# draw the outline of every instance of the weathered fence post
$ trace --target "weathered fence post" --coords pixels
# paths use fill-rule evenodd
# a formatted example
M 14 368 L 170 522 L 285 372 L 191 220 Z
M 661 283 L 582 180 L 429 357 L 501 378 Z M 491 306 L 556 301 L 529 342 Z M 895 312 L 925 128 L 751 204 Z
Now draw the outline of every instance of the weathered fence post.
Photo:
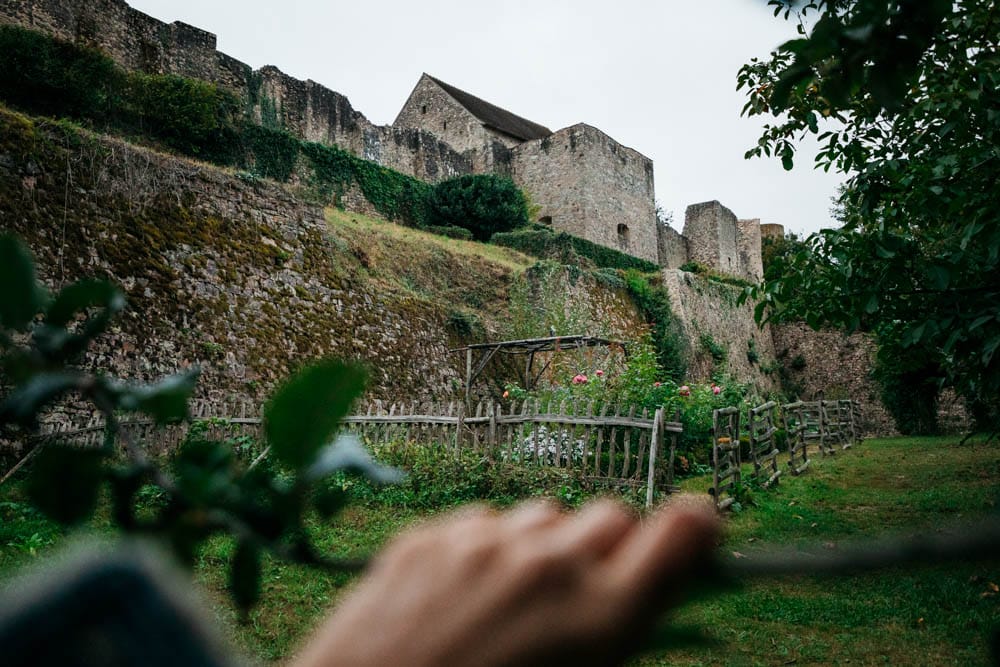
M 645 505 L 648 508 L 652 506 L 654 489 L 657 456 L 663 433 L 663 408 L 661 407 L 655 410 L 652 431 L 652 435 L 649 448 L 648 468 L 647 477 L 646 502 Z

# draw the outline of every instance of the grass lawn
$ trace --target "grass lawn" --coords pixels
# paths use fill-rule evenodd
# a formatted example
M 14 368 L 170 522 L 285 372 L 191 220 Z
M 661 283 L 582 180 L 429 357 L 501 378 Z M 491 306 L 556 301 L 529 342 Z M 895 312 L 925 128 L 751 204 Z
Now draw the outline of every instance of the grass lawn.
M 1000 595 L 993 589 L 1000 580 L 1000 561 L 988 564 L 956 564 L 838 579 L 798 578 L 754 583 L 741 590 L 690 604 L 676 615 L 678 623 L 702 625 L 723 642 L 717 648 L 672 653 L 666 658 L 648 656 L 636 662 L 640 665 L 763 665 L 852 664 L 972 665 L 988 663 L 987 640 L 992 628 L 1000 628 Z M 868 441 L 854 449 L 826 459 L 816 459 L 808 472 L 799 478 L 783 477 L 779 489 L 753 492 L 754 505 L 729 518 L 724 550 L 753 558 L 755 553 L 782 545 L 821 550 L 842 548 L 849 541 L 891 532 L 937 531 L 945 523 L 994 512 L 1000 485 L 1000 449 L 977 441 L 961 445 L 956 438 L 902 438 Z M 212 612 L 242 650 L 263 662 L 281 661 L 334 601 L 350 579 L 270 562 L 265 565 L 263 602 L 242 626 L 226 599 L 224 566 L 232 546 L 220 538 L 205 548 L 194 577 L 211 602 Z M 0 577 L 37 558 L 61 542 L 64 533 L 23 504 L 17 485 L 0 489 Z M 350 555 L 371 551 L 402 527 L 432 513 L 396 505 L 376 504 L 351 508 L 332 527 L 317 527 L 318 541 L 335 554 Z M 709 482 L 705 477 L 685 480 L 684 489 L 703 493 Z M 95 520 L 98 531 L 107 521 Z

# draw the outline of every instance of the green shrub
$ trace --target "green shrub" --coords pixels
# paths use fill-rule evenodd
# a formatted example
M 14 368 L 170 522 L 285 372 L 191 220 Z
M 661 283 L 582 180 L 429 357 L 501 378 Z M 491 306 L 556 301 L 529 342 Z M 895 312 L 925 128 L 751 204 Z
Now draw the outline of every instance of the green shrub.
M 473 240 L 473 235 L 469 230 L 460 227 L 448 226 L 428 226 L 422 228 L 423 231 L 450 238 L 469 241 Z
M 653 263 L 563 232 L 554 232 L 548 228 L 532 227 L 511 232 L 495 234 L 491 239 L 492 243 L 512 248 L 543 259 L 551 259 L 564 264 L 579 264 L 581 258 L 591 261 L 595 267 L 622 270 L 635 269 L 646 273 L 659 271 L 659 266 Z
M 240 129 L 237 125 L 241 106 L 235 95 L 210 83 L 171 75 L 150 75 L 130 72 L 127 76 L 123 109 L 125 123 L 142 134 L 160 140 L 183 153 L 223 164 L 231 164 L 237 159 Z
M 432 509 L 452 506 L 475 501 L 488 501 L 493 504 L 508 505 L 528 497 L 549 496 L 568 504 L 577 504 L 587 497 L 580 474 L 566 469 L 548 467 L 515 465 L 501 461 L 492 461 L 465 447 L 456 455 L 447 445 L 382 445 L 374 452 L 381 462 L 403 469 L 407 476 L 402 483 L 389 486 L 377 486 L 366 480 L 340 476 L 338 482 L 358 502 L 371 502 L 399 507 Z
M 668 376 L 675 380 L 681 380 L 687 371 L 686 352 L 687 342 L 678 319 L 672 310 L 669 294 L 659 281 L 658 275 L 652 278 L 633 269 L 625 272 L 624 279 L 629 292 L 651 326 L 651 336 L 659 365 Z
M 96 50 L 84 48 L 15 26 L 1 25 L 0 30 L 0 96 L 9 103 L 27 110 L 46 115 L 93 119 L 102 121 L 109 116 L 121 91 L 123 76 L 110 59 Z
M 289 180 L 295 168 L 300 152 L 302 142 L 288 132 L 245 123 L 242 128 L 242 146 L 241 165 L 254 175 L 273 179 L 282 182 Z
M 429 222 L 438 226 L 455 226 L 468 229 L 476 240 L 487 241 L 497 232 L 508 232 L 527 223 L 527 204 L 523 193 L 509 178 L 492 175 L 466 175 L 439 183 L 433 190 L 429 202 Z

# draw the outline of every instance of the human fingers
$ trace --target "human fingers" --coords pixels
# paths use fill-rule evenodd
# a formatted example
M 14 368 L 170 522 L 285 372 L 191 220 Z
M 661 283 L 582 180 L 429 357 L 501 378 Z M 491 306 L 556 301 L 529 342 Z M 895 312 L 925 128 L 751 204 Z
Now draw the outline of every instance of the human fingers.
M 685 498 L 668 506 L 622 542 L 620 548 L 613 554 L 610 564 L 612 575 L 623 592 L 628 592 L 640 608 L 651 606 L 664 607 L 676 602 L 683 588 L 690 582 L 691 574 L 707 563 L 707 557 L 714 547 L 719 531 L 718 517 L 711 505 Z
M 504 515 L 504 530 L 512 536 L 518 536 L 524 533 L 529 533 L 541 529 L 547 529 L 559 523 L 566 516 L 551 501 L 543 500 L 532 500 L 524 503 Z
M 620 504 L 604 498 L 588 504 L 570 521 L 561 526 L 559 534 L 554 537 L 559 547 L 569 553 L 600 559 L 615 550 L 622 539 L 636 527 L 636 519 Z

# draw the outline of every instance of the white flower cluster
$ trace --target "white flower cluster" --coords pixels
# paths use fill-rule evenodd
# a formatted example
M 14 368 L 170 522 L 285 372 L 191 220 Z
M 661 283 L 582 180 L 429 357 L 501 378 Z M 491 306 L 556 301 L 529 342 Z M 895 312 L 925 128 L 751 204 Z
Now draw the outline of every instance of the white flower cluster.
M 520 452 L 515 451 L 513 459 L 518 460 L 532 460 L 537 458 L 539 462 L 549 465 L 554 465 L 558 462 L 564 464 L 571 462 L 576 463 L 583 460 L 585 447 L 583 439 L 574 439 L 571 432 L 565 429 L 550 430 L 544 425 L 540 425 L 529 433 L 521 442 Z

